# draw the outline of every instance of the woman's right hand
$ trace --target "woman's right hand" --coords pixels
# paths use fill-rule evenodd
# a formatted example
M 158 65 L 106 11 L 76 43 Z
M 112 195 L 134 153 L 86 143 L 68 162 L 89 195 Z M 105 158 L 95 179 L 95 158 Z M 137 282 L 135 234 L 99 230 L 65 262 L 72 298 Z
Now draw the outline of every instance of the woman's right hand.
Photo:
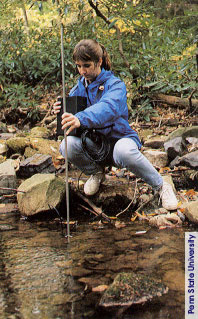
M 53 105 L 53 113 L 56 114 L 60 112 L 61 106 L 61 101 L 56 101 Z M 59 95 L 57 99 L 60 98 L 61 98 Z

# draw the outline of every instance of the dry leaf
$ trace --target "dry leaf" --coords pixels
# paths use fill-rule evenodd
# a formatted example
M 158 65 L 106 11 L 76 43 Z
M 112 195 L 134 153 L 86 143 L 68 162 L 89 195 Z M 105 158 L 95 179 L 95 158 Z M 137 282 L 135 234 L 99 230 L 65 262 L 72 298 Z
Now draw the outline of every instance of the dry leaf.
M 171 170 L 169 167 L 162 167 L 161 169 L 160 167 L 159 173 L 162 174 L 167 172 Z
M 186 195 L 189 197 L 192 197 L 197 194 L 195 193 L 194 189 L 189 189 L 191 190 L 186 191 Z
M 115 227 L 118 229 L 126 227 L 126 224 L 122 222 L 118 221 L 115 222 Z
M 132 216 L 131 221 L 134 222 L 137 218 L 138 216 L 137 215 L 133 217 Z
M 105 291 L 108 287 L 107 285 L 100 285 L 96 287 L 93 287 L 92 290 L 94 292 L 101 292 Z
M 156 226 L 162 229 L 162 227 L 174 227 L 182 224 L 182 222 L 180 218 L 177 214 L 173 213 L 167 213 L 169 214 L 164 214 L 155 216 L 150 218 L 149 222 L 152 226 Z

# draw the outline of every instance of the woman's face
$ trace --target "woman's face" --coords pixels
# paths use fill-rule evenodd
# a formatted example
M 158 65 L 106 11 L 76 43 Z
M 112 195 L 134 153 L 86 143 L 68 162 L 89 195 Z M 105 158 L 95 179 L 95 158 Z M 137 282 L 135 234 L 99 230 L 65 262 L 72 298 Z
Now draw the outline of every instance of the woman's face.
M 101 58 L 97 64 L 95 62 L 91 61 L 84 62 L 80 60 L 75 62 L 77 63 L 76 64 L 79 74 L 85 78 L 88 82 L 93 82 L 98 75 L 100 74 L 101 70 L 102 59 Z

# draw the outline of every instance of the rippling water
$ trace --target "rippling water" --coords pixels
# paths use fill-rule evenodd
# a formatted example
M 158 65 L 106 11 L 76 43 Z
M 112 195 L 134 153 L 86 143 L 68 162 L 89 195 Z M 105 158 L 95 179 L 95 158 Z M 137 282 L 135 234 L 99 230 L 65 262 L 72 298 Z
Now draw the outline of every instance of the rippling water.
M 135 309 L 131 307 L 124 315 L 124 319 L 141 319 L 184 318 L 184 228 L 160 230 L 139 222 L 129 225 L 125 228 L 117 229 L 100 226 L 96 224 L 83 223 L 72 232 L 72 237 L 69 243 L 61 233 L 60 224 L 55 221 L 49 221 L 45 222 L 37 221 L 32 222 L 21 219 L 17 213 L 0 214 L 0 242 L 0 319 L 63 319 L 94 318 L 113 319 L 116 315 L 101 310 L 97 306 L 100 299 L 101 293 L 92 292 L 92 288 L 103 284 L 108 285 L 112 282 L 117 273 L 124 271 L 134 271 L 154 276 L 162 280 L 169 288 L 168 294 L 155 301 Z M 147 230 L 146 234 L 135 234 L 140 230 Z

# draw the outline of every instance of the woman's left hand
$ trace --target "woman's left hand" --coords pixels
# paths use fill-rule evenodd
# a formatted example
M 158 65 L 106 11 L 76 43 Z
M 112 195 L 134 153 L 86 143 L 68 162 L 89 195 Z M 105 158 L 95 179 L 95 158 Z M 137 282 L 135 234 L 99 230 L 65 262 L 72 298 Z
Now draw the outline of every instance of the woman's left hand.
M 69 113 L 65 112 L 62 116 L 62 120 L 61 122 L 63 131 L 65 129 L 67 129 L 66 134 L 67 135 L 73 130 L 76 128 L 79 128 L 81 124 L 80 123 L 79 119 L 71 113 Z

